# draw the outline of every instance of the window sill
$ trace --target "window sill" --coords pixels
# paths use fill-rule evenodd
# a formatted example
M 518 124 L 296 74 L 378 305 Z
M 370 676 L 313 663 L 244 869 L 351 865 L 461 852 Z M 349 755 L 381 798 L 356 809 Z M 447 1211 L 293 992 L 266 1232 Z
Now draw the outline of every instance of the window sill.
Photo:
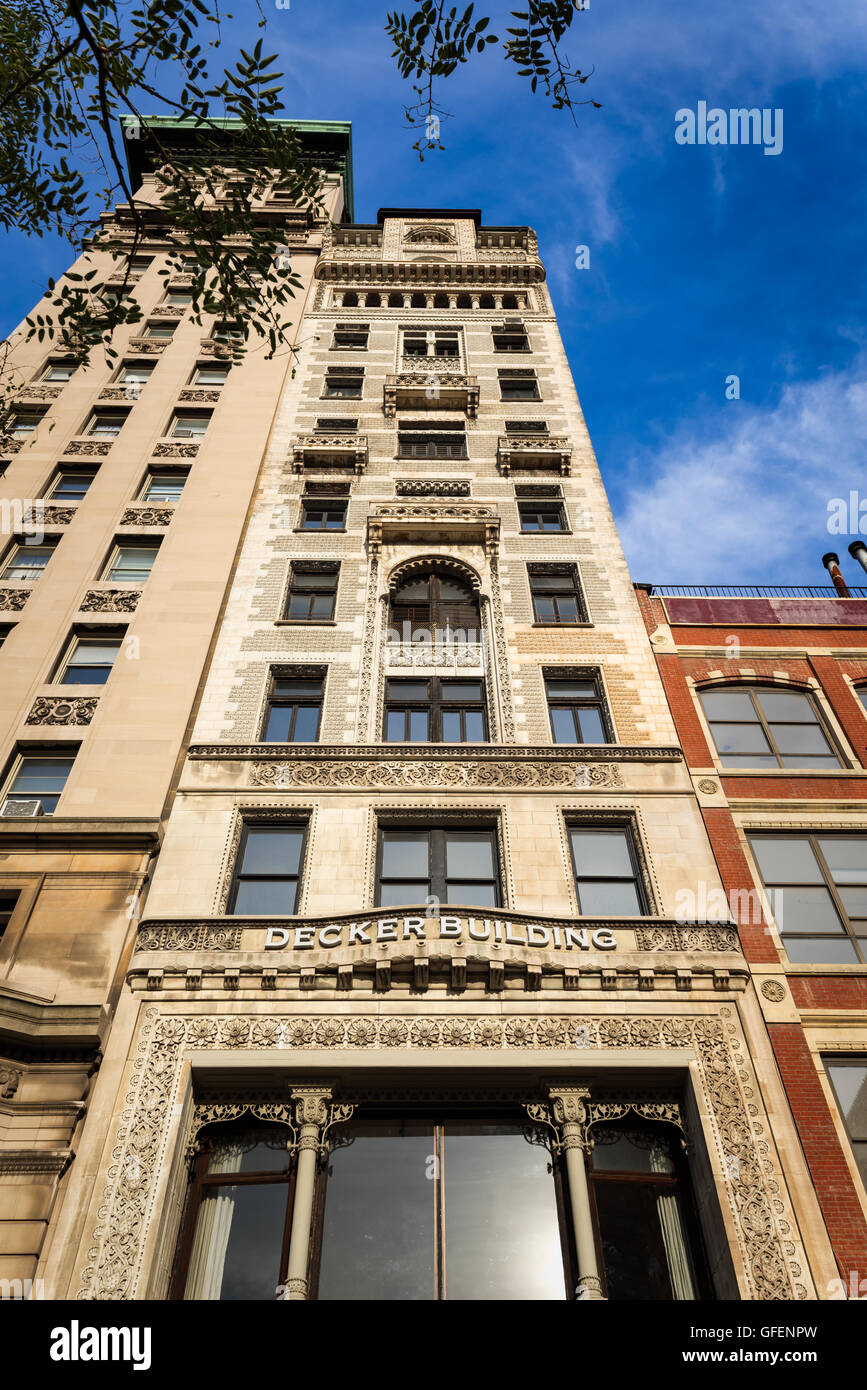
M 347 527 L 333 528 L 318 528 L 296 527 L 292 529 L 295 534 L 320 536 L 325 535 L 343 535 L 347 534 Z
M 573 630 L 587 628 L 591 628 L 595 625 L 590 621 L 582 621 L 570 623 L 546 622 L 535 620 L 530 625 L 535 628 L 558 629 Z
M 309 627 L 337 627 L 337 620 L 326 620 L 318 621 L 282 618 L 274 621 L 274 625 L 278 626 Z

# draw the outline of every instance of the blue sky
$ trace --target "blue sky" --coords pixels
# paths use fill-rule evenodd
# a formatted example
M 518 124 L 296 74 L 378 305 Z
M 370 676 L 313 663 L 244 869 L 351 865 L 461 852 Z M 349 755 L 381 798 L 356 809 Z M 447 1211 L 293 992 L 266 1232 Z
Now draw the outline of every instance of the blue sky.
M 390 1 L 292 0 L 287 10 L 262 2 L 268 21 L 266 45 L 278 53 L 285 76 L 288 115 L 353 121 L 357 221 L 373 221 L 379 205 L 480 206 L 488 223 L 529 223 L 536 227 L 573 373 L 634 577 L 659 582 L 826 582 L 820 555 L 836 548 L 850 582 L 867 581 L 845 550 L 856 534 L 828 533 L 829 501 L 856 491 L 865 504 L 861 530 L 867 534 L 867 285 L 864 230 L 867 205 L 867 6 L 843 0 L 803 8 L 781 0 L 732 0 L 724 7 L 697 6 L 694 0 L 595 0 L 576 18 L 566 51 L 576 65 L 596 72 L 583 91 L 604 105 L 580 110 L 578 128 L 535 96 L 494 48 L 441 87 L 441 104 L 454 115 L 442 125 L 445 148 L 419 163 L 401 113 L 412 92 L 397 74 L 381 24 Z M 680 146 L 674 140 L 676 110 L 710 106 L 782 108 L 784 149 L 775 157 L 756 146 Z M 5 325 L 12 326 L 29 309 L 48 274 L 61 272 L 69 257 L 61 244 L 9 237 L 0 270 Z M 227 25 L 227 44 L 253 40 L 252 21 Z M 502 34 L 506 5 L 476 5 Z M 724 383 L 732 373 L 740 377 L 740 399 L 726 400 Z M 577 245 L 590 247 L 590 269 L 575 269 Z

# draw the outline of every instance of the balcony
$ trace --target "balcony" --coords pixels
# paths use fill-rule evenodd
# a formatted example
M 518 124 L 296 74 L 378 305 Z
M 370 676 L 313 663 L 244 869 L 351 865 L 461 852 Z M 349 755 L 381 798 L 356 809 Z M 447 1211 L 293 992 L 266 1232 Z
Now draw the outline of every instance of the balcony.
M 384 640 L 382 648 L 383 665 L 387 671 L 432 671 L 479 672 L 485 668 L 485 647 L 482 642 L 447 640 L 448 634 L 441 637 L 435 633 L 430 641 L 412 641 Z
M 323 431 L 297 437 L 293 446 L 292 465 L 294 473 L 301 473 L 305 466 L 322 467 L 352 467 L 357 475 L 366 471 L 368 459 L 368 436 L 347 432 L 327 433 Z
M 495 552 L 498 544 L 500 524 L 494 507 L 480 504 L 457 502 L 439 502 L 431 500 L 380 504 L 373 507 L 368 520 L 368 540 L 371 553 L 378 553 L 384 541 L 468 544 L 478 543 L 484 545 L 488 554 Z
M 567 477 L 571 472 L 571 446 L 567 437 L 533 434 L 523 435 L 513 434 L 499 437 L 497 458 L 500 472 L 507 477 L 514 469 L 522 468 L 554 470 Z
M 399 408 L 460 410 L 470 419 L 477 417 L 480 391 L 477 377 L 456 371 L 430 367 L 429 363 L 438 359 L 424 359 L 424 366 L 410 371 L 387 375 L 384 390 L 383 410 L 386 418 L 394 418 Z

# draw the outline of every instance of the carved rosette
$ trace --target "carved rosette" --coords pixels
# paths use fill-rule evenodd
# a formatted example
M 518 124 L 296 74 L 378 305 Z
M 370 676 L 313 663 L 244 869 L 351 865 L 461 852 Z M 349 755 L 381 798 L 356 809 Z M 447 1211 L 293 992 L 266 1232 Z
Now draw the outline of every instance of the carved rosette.
M 802 1260 L 776 1156 L 768 1140 L 743 1039 L 729 1009 L 723 1007 L 717 1016 L 671 1015 L 540 1018 L 536 1015 L 486 1018 L 486 1045 L 501 1049 L 506 1059 L 510 1047 L 527 1047 L 528 1032 L 556 1023 L 564 1047 L 598 1049 L 693 1047 L 707 1107 L 711 1152 L 727 1170 L 719 1185 L 743 1259 L 744 1299 L 789 1300 L 811 1296 L 802 1281 Z M 163 1014 L 153 1007 L 146 1014 L 96 1227 L 77 1299 L 124 1300 L 138 1297 L 144 1244 L 155 1216 L 156 1177 L 168 1161 L 169 1132 L 185 1048 L 224 1050 L 224 1018 Z M 366 1049 L 463 1048 L 479 1046 L 471 1022 L 457 1015 L 401 1018 L 378 1015 L 333 1018 L 335 1029 L 322 1032 L 323 1018 L 317 1019 L 317 1047 L 338 1048 L 363 1044 Z M 234 1019 L 240 1049 L 259 1051 L 272 1047 L 310 1047 L 314 1026 L 303 1018 L 255 1017 Z M 587 1115 L 588 1099 L 569 1086 L 552 1086 L 562 1104 L 565 1123 L 579 1124 L 581 1106 Z M 317 1097 L 292 1096 L 321 1137 L 326 1099 L 320 1084 Z
M 638 949 L 651 952 L 660 951 L 679 951 L 698 952 L 705 951 L 740 952 L 740 946 L 737 930 L 733 927 L 721 924 L 717 925 L 669 925 L 636 927 L 636 944 Z
M 141 590 L 135 590 L 105 589 L 88 591 L 85 595 L 80 607 L 80 611 L 87 612 L 134 612 L 141 596 Z
M 398 761 L 294 761 L 253 764 L 250 773 L 250 785 L 282 787 L 403 788 L 481 788 L 486 789 L 561 788 L 569 790 L 606 790 L 623 786 L 622 771 L 616 764 L 581 765 L 558 763 L 515 763 L 506 759 L 496 762 L 470 760 L 440 764 L 407 759 Z
M 97 709 L 98 701 L 97 697 L 67 697 L 38 697 L 26 719 L 26 725 L 56 726 L 85 725 L 90 723 Z
M 108 455 L 111 449 L 113 441 L 86 439 L 74 439 L 67 444 L 63 452 L 68 455 L 95 457 L 104 457 Z

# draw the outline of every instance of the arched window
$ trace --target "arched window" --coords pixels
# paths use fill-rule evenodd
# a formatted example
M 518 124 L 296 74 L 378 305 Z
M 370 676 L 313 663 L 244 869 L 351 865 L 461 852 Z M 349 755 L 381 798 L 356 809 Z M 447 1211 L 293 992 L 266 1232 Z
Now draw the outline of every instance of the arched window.
M 348 292 L 344 294 L 342 303 L 344 307 L 358 307 L 358 295 L 354 292 Z
M 366 307 L 381 307 L 381 295 L 377 292 L 369 292 L 366 297 Z
M 841 763 L 821 723 L 810 696 L 805 692 L 779 687 L 754 687 L 743 684 L 733 684 L 700 691 L 700 697 L 722 766 L 729 768 L 788 768 L 815 769 L 840 767 Z
M 411 308 L 426 308 L 426 296 L 422 293 L 413 293 L 411 297 Z
M 710 1296 L 705 1261 L 684 1156 L 674 1128 L 668 1125 L 637 1122 L 633 1124 L 598 1124 L 590 1130 L 593 1143 L 589 1172 L 601 1269 L 607 1299 L 614 1301 L 692 1301 Z
M 479 302 L 481 309 L 492 309 L 495 307 L 493 294 L 481 294 Z
M 401 640 L 441 640 L 448 633 L 462 632 L 469 641 L 478 640 L 480 617 L 478 601 L 469 582 L 459 575 L 432 564 L 430 569 L 415 572 L 398 583 L 391 596 L 389 627 L 399 634 Z
M 434 298 L 434 307 L 440 309 L 449 309 L 449 296 L 445 293 L 437 293 Z
M 464 293 L 460 293 L 457 298 L 457 308 L 462 309 L 468 309 L 472 307 L 471 295 Z
M 189 1191 L 173 1289 L 174 1298 L 200 1301 L 275 1300 L 286 1275 L 291 1217 L 294 1161 L 287 1148 L 292 1132 L 288 1126 L 251 1121 L 244 1124 L 216 1124 L 201 1132 Z
M 403 296 L 401 293 L 393 292 L 388 295 L 388 308 L 403 308 Z

